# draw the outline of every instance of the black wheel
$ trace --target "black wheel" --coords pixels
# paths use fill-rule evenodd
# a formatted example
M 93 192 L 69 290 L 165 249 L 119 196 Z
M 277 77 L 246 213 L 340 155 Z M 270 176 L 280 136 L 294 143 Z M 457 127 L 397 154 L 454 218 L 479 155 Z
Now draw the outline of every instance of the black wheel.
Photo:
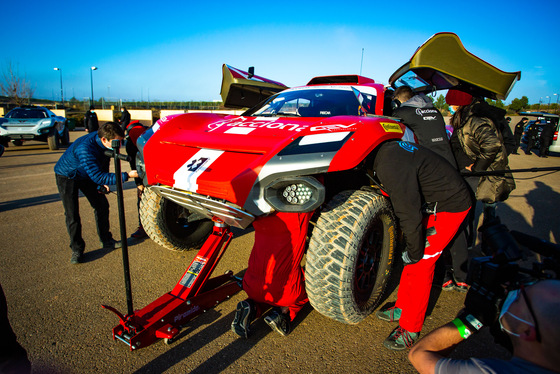
M 335 196 L 322 211 L 312 232 L 305 268 L 306 289 L 310 302 L 315 309 L 325 316 L 344 323 L 353 324 L 359 323 L 370 314 L 379 302 L 391 273 L 397 241 L 397 223 L 388 199 L 369 191 L 344 191 Z
M 11 141 L 14 146 L 21 146 L 23 143 L 23 141 L 21 140 L 13 140 Z
M 213 222 L 205 218 L 194 220 L 189 223 L 189 218 L 192 218 L 193 213 L 177 204 L 160 196 L 150 188 L 145 188 L 141 201 L 140 208 L 140 215 L 142 224 L 144 229 L 151 239 L 158 244 L 172 250 L 180 251 L 192 249 L 201 245 L 212 231 L 213 227 Z
M 66 146 L 67 145 L 70 143 L 69 132 L 68 126 L 67 128 L 65 125 L 65 128 L 63 132 L 63 134 L 60 139 L 60 142 L 61 144 Z
M 48 145 L 50 150 L 58 150 L 59 148 L 59 138 L 57 132 L 55 128 L 54 127 L 51 131 L 51 132 L 48 137 Z

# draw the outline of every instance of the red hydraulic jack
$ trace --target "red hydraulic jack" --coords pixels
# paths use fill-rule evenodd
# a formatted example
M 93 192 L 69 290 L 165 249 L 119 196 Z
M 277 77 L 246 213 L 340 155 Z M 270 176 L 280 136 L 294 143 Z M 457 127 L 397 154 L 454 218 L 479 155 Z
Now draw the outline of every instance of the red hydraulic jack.
M 194 318 L 227 299 L 241 290 L 241 278 L 235 277 L 231 271 L 223 275 L 212 278 L 210 276 L 227 248 L 233 236 L 228 225 L 218 219 L 214 219 L 214 226 L 213 231 L 195 257 L 184 274 L 171 292 L 166 293 L 142 309 L 133 312 L 127 246 L 123 238 L 123 263 L 127 296 L 128 314 L 124 315 L 114 308 L 106 305 L 101 306 L 111 311 L 117 315 L 120 321 L 112 330 L 114 340 L 118 339 L 128 345 L 131 351 L 148 346 L 159 339 L 163 339 L 167 343 L 171 343 L 179 333 L 181 327 Z M 123 233 L 124 223 L 124 209 L 122 205 L 122 183 L 117 177 L 117 191 L 119 202 L 119 216 L 121 227 L 121 237 L 126 238 L 126 232 Z M 113 147 L 116 174 L 120 176 L 120 164 L 117 143 Z
M 133 350 L 149 346 L 158 339 L 164 339 L 169 345 L 179 333 L 181 327 L 194 318 L 227 299 L 241 290 L 241 279 L 237 277 L 230 271 L 223 275 L 212 278 L 209 278 L 231 240 L 233 235 L 227 225 L 216 219 L 213 231 L 195 257 L 186 271 L 171 292 L 166 293 L 142 309 L 135 311 L 124 316 L 113 307 L 102 305 L 102 307 L 113 312 L 119 317 L 120 323 L 113 328 L 113 339 L 117 339 L 127 344 Z

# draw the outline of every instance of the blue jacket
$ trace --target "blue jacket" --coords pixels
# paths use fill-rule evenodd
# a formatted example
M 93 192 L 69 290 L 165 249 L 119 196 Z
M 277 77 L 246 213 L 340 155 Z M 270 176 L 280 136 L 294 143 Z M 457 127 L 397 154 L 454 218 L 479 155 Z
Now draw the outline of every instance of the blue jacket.
M 89 179 L 98 185 L 116 185 L 116 175 L 113 173 L 109 173 L 110 158 L 103 153 L 108 149 L 102 143 L 96 131 L 74 141 L 61 157 L 54 168 L 56 174 L 72 179 L 81 180 Z M 122 173 L 122 182 L 128 181 L 128 173 Z

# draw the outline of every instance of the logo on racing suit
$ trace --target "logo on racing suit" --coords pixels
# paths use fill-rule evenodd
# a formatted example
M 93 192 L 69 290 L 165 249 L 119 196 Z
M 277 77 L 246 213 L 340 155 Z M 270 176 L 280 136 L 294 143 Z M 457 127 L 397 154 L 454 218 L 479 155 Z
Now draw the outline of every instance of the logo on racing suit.
M 418 149 L 418 147 L 409 142 L 399 141 L 398 143 L 400 147 L 404 149 L 405 151 L 413 153 L 414 151 Z

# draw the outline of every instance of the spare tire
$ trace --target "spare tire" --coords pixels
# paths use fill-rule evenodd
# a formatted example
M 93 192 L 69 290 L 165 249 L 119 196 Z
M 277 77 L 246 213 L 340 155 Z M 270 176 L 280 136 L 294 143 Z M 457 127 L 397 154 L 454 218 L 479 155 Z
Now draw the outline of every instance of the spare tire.
M 311 305 L 322 314 L 335 320 L 349 324 L 359 323 L 371 313 L 379 302 L 391 273 L 397 242 L 397 226 L 395 216 L 389 201 L 384 197 L 373 192 L 361 191 L 344 191 L 335 196 L 323 209 L 312 232 L 306 260 L 305 271 L 306 289 Z
M 195 215 L 187 209 L 169 200 L 164 198 L 148 187 L 144 189 L 140 205 L 140 216 L 143 227 L 147 234 L 154 242 L 171 250 L 180 251 L 192 249 L 200 246 L 206 239 L 213 230 L 213 222 L 209 219 L 201 217 L 197 219 Z

